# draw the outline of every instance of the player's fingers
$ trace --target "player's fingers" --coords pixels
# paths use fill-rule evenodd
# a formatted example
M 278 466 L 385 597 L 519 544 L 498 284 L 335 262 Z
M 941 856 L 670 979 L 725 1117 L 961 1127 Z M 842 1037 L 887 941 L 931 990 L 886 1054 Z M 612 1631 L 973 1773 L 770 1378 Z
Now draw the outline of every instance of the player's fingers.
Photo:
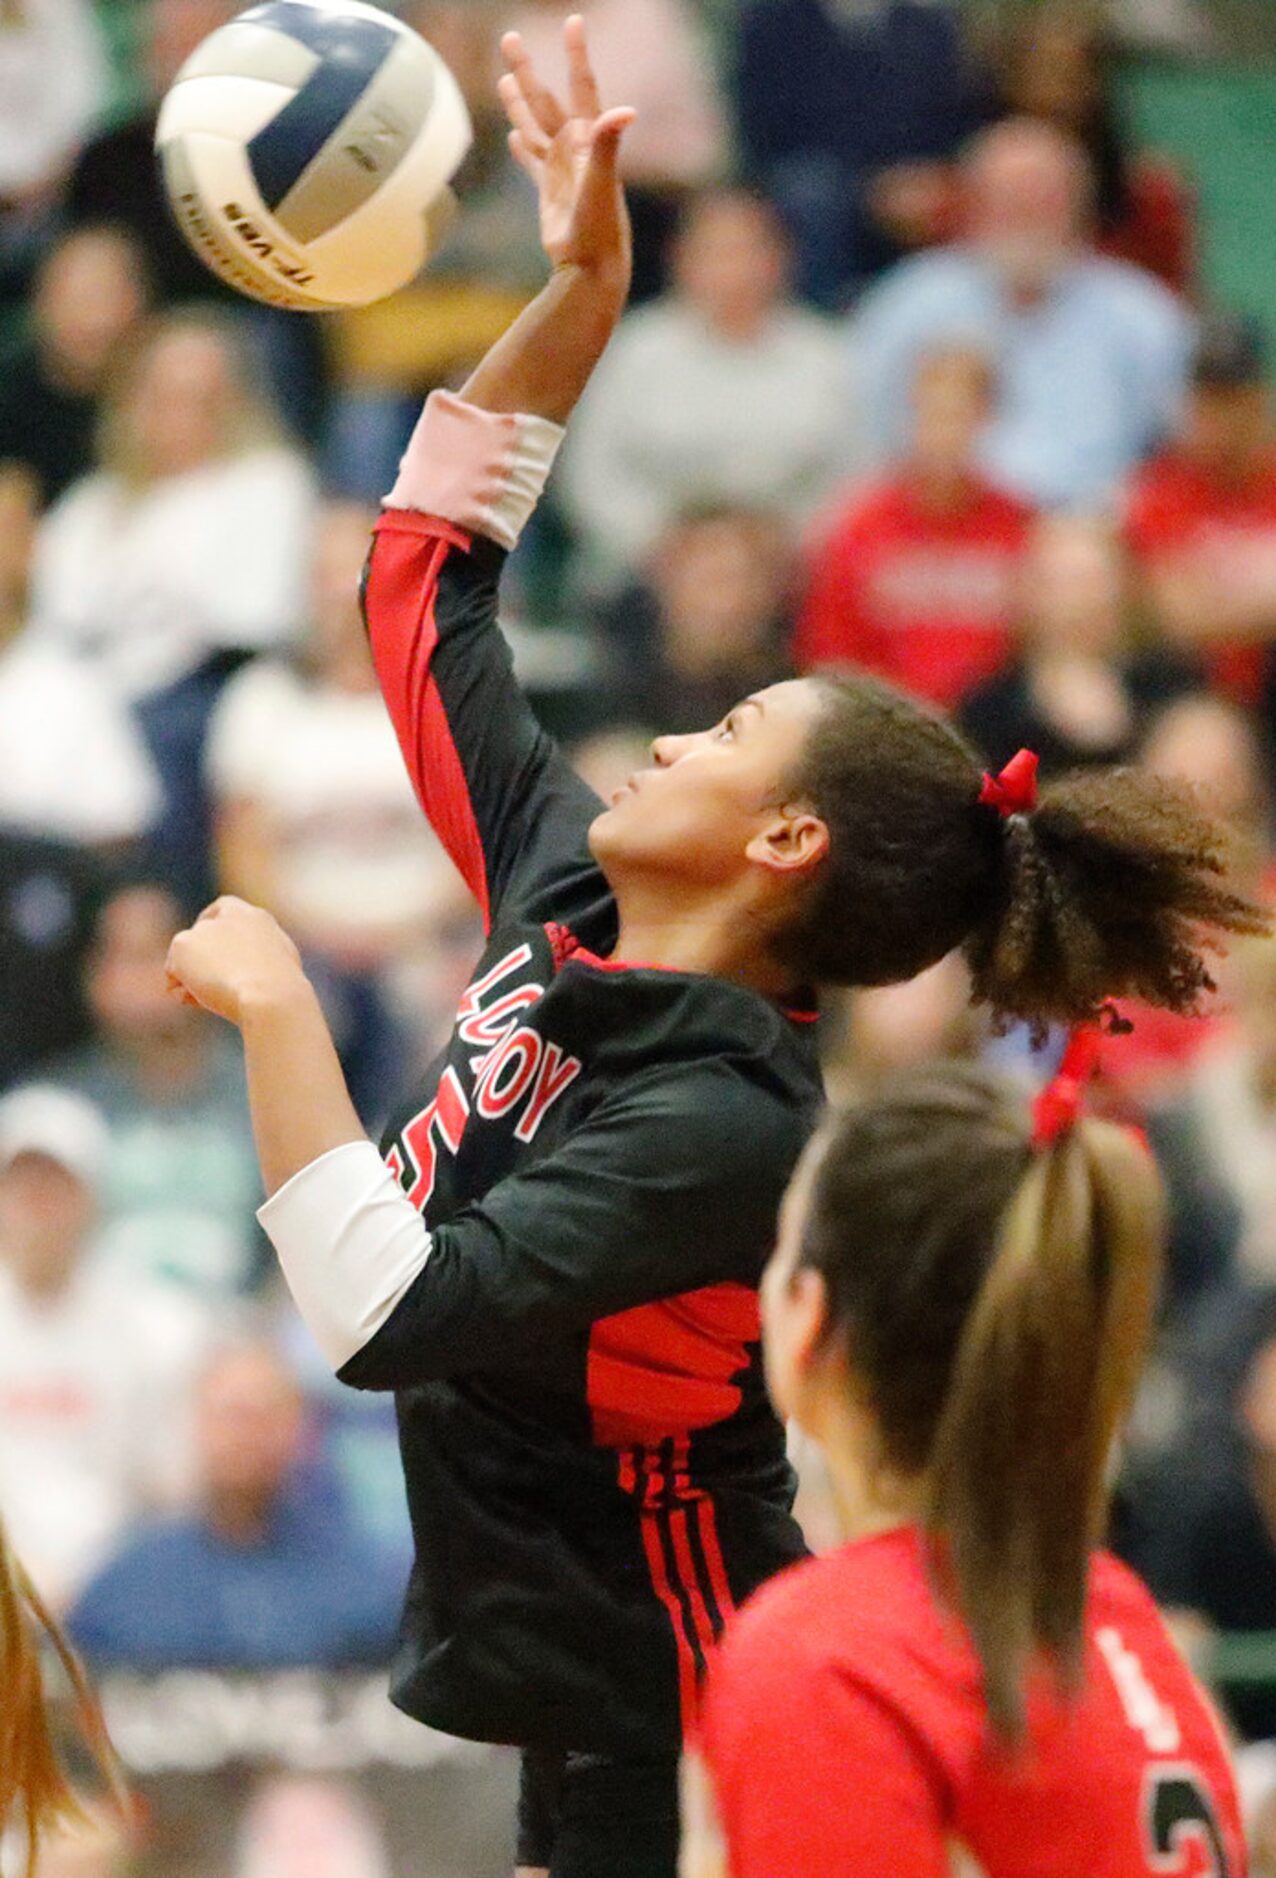
M 592 120 L 598 118 L 602 109 L 598 87 L 589 55 L 585 22 L 578 13 L 567 18 L 564 28 L 564 37 L 567 54 L 569 85 L 569 105 L 572 116 Z
M 515 78 L 507 73 L 500 81 L 499 92 L 511 125 L 531 155 L 544 155 L 549 149 L 549 140 L 533 114 Z
M 519 34 L 512 32 L 505 35 L 501 43 L 502 53 L 523 97 L 537 124 L 548 139 L 555 137 L 567 121 L 561 106 L 551 90 L 540 81 L 533 62 Z
M 518 164 L 535 182 L 539 182 L 543 167 L 543 160 L 529 150 L 519 131 L 513 130 L 509 133 L 508 142 L 511 153 Z
M 591 143 L 593 151 L 606 161 L 614 161 L 618 155 L 620 144 L 624 134 L 637 118 L 637 112 L 631 107 L 616 107 L 600 117 L 594 125 Z

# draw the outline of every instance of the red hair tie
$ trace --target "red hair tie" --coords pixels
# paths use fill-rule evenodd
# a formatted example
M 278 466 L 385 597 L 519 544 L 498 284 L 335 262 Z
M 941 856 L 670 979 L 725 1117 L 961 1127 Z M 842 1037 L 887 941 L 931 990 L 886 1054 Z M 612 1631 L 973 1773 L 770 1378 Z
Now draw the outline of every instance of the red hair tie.
M 1004 819 L 1016 814 L 1030 814 L 1038 805 L 1037 775 L 1040 758 L 1029 749 L 1021 749 L 1005 766 L 996 777 L 985 771 L 978 800 L 981 805 L 993 807 Z
M 1040 1091 L 1032 1105 L 1033 1126 L 1032 1146 L 1039 1150 L 1051 1148 L 1075 1127 L 1081 1113 L 1086 1088 L 1098 1064 L 1102 1032 L 1097 1026 L 1087 1025 L 1073 1031 L 1055 1075 Z

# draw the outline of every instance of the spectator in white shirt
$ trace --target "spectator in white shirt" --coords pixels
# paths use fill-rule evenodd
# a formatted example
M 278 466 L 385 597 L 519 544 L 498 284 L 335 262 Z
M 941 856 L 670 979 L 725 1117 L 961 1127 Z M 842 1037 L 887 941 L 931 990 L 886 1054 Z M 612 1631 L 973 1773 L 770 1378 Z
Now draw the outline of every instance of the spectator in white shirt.
M 564 497 L 601 585 L 615 584 L 636 569 L 676 517 L 691 509 L 724 506 L 778 511 L 797 523 L 808 519 L 857 460 L 847 361 L 834 328 L 796 305 L 790 294 L 791 248 L 774 210 L 760 197 L 734 190 L 705 193 L 691 207 L 674 250 L 674 292 L 624 320 L 580 406 L 564 465 Z
M 253 662 L 229 683 L 212 722 L 208 752 L 222 888 L 273 910 L 303 948 L 336 1032 L 356 1106 L 372 1121 L 379 1119 L 402 1074 L 407 1049 L 394 1011 L 393 979 L 399 961 L 429 943 L 441 920 L 450 921 L 466 890 L 417 805 L 377 684 L 359 608 L 359 582 L 373 516 L 356 505 L 330 505 L 322 513 L 312 562 L 310 628 L 302 660 Z M 446 986 L 446 1023 L 463 983 Z
M 62 1608 L 135 1520 L 150 1508 L 174 1504 L 190 1483 L 192 1378 L 204 1344 L 207 1323 L 190 1304 L 96 1269 L 87 1254 L 110 1143 L 106 1127 L 91 1102 L 50 1085 L 29 1085 L 0 1100 L 0 1494 L 15 1547 L 50 1600 Z
M 164 968 L 168 947 L 184 916 L 163 884 L 136 878 L 117 887 L 100 909 L 86 971 L 86 993 L 96 1032 L 94 1042 L 56 1060 L 49 1073 L 96 1105 L 110 1131 L 110 1159 L 101 1184 L 96 1256 L 134 1281 L 171 1285 L 213 1308 L 250 1288 L 257 1278 L 261 1242 L 254 1215 L 260 1188 L 242 1072 L 227 1029 L 169 996 Z
M 159 783 L 141 737 L 125 708 L 90 667 L 26 630 L 29 571 L 36 526 L 37 488 L 33 473 L 15 464 L 0 464 L 0 753 L 0 826 L 17 833 L 53 838 L 77 846 L 115 845 L 139 839 L 154 822 L 160 807 Z
M 49 229 L 57 191 L 88 130 L 108 102 L 109 67 L 92 0 L 6 0 L 0 11 L 0 296 L 23 287 L 25 275 Z
M 158 318 L 126 361 L 105 411 L 101 468 L 72 487 L 47 513 L 37 541 L 31 610 L 41 635 L 86 659 L 135 709 L 164 782 L 166 805 L 159 846 L 166 867 L 185 899 L 198 902 L 209 892 L 207 808 L 197 783 L 206 720 L 228 670 L 242 655 L 287 646 L 300 624 L 314 494 L 311 474 L 301 454 L 283 442 L 234 330 L 208 315 L 186 314 Z

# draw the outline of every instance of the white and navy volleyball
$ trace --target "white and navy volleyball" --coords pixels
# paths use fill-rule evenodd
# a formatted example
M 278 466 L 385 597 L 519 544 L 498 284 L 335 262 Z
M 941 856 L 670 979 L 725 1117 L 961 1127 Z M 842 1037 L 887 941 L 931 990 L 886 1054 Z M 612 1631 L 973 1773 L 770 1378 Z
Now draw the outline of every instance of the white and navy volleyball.
M 468 150 L 472 134 L 467 108 L 451 72 L 425 40 L 391 16 L 356 0 L 271 0 L 248 10 L 204 41 L 181 69 L 160 110 L 156 139 L 169 200 L 188 242 L 221 279 L 252 298 L 299 311 L 369 304 L 412 280 L 428 258 L 453 201 L 447 186 Z

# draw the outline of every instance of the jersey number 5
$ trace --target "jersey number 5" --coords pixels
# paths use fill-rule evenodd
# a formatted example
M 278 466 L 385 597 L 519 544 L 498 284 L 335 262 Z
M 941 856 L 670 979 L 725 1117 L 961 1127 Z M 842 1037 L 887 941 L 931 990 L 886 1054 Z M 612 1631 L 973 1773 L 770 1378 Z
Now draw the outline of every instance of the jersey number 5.
M 1149 1869 L 1156 1873 L 1174 1874 L 1174 1878 L 1236 1878 L 1228 1861 L 1215 1808 L 1197 1772 L 1188 1766 L 1152 1768 L 1145 1791 L 1145 1823 Z

